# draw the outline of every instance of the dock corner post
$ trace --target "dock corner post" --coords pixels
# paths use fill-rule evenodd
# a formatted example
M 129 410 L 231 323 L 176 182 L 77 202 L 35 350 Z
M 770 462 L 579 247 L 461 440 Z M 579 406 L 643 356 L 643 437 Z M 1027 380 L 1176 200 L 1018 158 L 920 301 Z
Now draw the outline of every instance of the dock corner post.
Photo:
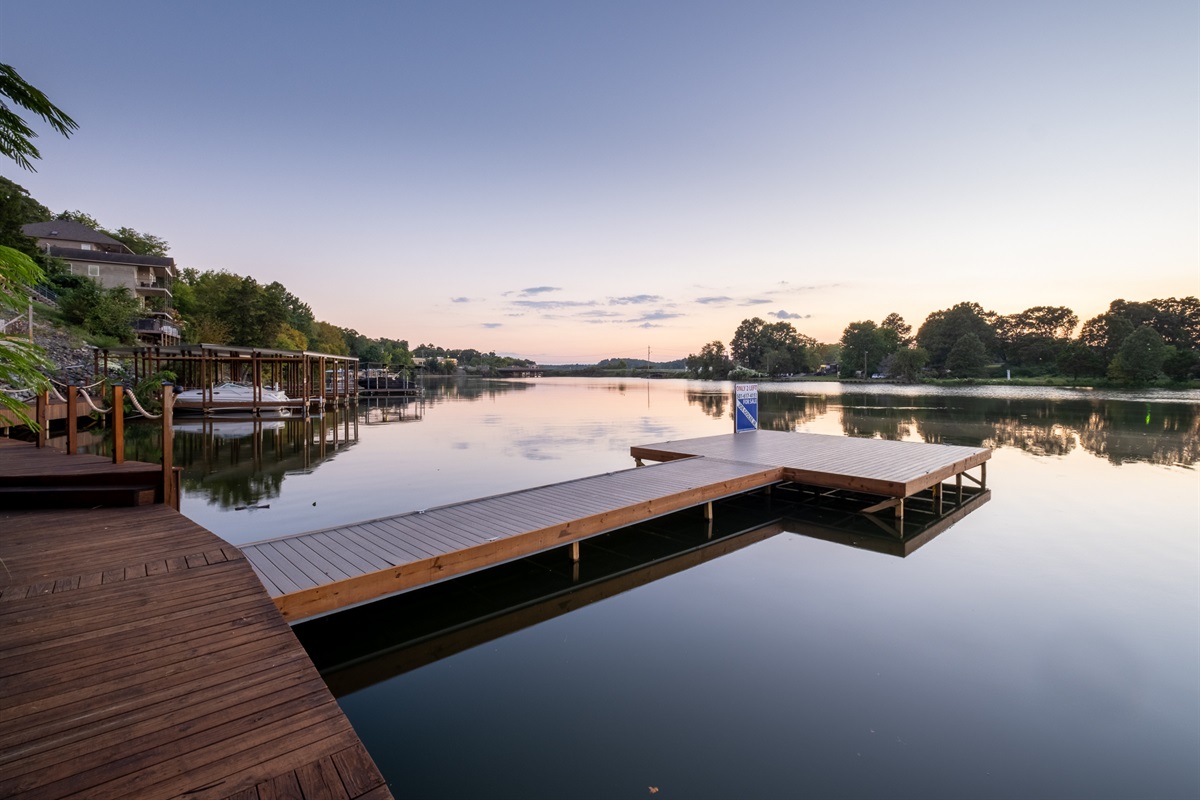
M 163 503 L 178 511 L 177 493 L 175 489 L 175 476 L 173 462 L 173 424 L 174 385 L 170 383 L 164 383 L 162 387 L 162 481 Z
M 900 528 L 901 535 L 903 535 L 904 512 L 905 506 L 905 498 L 900 498 L 896 506 L 895 514 L 897 523 Z
M 962 489 L 963 485 L 962 476 L 962 472 L 956 474 L 956 505 L 961 506 L 963 501 L 963 494 Z
M 577 541 L 570 543 L 570 556 L 573 563 L 578 564 L 580 560 L 580 543 Z
M 705 504 L 704 511 L 704 518 L 710 521 L 714 519 L 713 501 L 709 501 Z
M 114 464 L 123 464 L 125 459 L 124 452 L 124 387 L 118 384 L 113 386 L 111 413 L 112 413 L 113 445 L 112 459 Z
M 67 416 L 66 420 L 67 430 L 67 451 L 68 455 L 75 455 L 78 448 L 77 396 L 78 388 L 72 383 L 67 388 Z
M 986 490 L 987 486 L 987 462 L 985 461 L 980 464 L 981 471 L 980 482 L 980 487 L 981 491 Z

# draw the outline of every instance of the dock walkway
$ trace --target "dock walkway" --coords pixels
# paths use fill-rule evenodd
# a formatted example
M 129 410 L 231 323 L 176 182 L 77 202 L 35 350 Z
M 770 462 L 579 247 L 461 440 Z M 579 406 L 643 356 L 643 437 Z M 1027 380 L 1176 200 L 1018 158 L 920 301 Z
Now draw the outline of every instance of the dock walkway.
M 983 465 L 990 456 L 990 449 L 805 434 L 760 431 L 750 434 L 717 436 L 631 448 L 634 457 L 667 462 L 491 497 L 258 542 L 241 548 L 287 620 L 300 620 L 568 544 L 577 559 L 580 540 L 670 513 L 786 481 L 849 490 L 887 498 L 866 511 L 893 509 L 902 521 L 905 497 L 933 488 L 940 513 L 940 482 L 954 476 L 960 483 L 966 470 Z
M 45 798 L 238 798 L 297 797 L 390 798 L 381 775 L 311 662 L 239 551 L 173 510 L 159 504 L 124 508 L 0 513 L 0 709 L 0 797 Z M 8 449 L 0 457 L 8 465 L 29 451 Z M 79 458 L 56 454 L 65 464 Z

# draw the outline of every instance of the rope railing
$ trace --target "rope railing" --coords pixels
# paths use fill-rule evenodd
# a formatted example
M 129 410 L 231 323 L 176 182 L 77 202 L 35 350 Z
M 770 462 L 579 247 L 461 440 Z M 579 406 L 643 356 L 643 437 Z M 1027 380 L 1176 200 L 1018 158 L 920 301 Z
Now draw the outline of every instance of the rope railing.
M 148 419 L 161 419 L 162 414 L 152 415 L 144 409 L 139 402 L 136 396 L 133 392 L 128 392 L 126 396 L 137 411 L 144 417 Z

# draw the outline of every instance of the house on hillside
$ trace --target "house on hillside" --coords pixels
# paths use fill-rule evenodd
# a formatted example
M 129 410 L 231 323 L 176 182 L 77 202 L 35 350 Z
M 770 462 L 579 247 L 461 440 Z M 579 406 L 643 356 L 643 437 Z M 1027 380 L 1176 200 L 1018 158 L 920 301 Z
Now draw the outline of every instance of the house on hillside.
M 104 288 L 127 288 L 139 301 L 145 317 L 135 323 L 138 340 L 148 344 L 171 345 L 180 343 L 180 333 L 171 311 L 173 300 L 171 288 L 175 273 L 174 258 L 134 254 L 124 243 L 80 223 L 69 220 L 53 220 L 23 225 L 22 232 L 36 240 L 39 248 L 51 256 L 66 261 L 72 274 L 92 278 Z

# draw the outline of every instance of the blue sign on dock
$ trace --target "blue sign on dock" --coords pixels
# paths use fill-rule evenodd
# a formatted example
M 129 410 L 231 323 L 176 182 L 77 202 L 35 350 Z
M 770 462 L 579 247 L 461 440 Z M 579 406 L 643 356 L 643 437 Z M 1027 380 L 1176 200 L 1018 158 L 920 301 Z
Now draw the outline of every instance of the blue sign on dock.
M 735 433 L 749 432 L 758 430 L 758 391 L 757 384 L 735 384 L 735 407 L 734 411 L 735 423 Z

